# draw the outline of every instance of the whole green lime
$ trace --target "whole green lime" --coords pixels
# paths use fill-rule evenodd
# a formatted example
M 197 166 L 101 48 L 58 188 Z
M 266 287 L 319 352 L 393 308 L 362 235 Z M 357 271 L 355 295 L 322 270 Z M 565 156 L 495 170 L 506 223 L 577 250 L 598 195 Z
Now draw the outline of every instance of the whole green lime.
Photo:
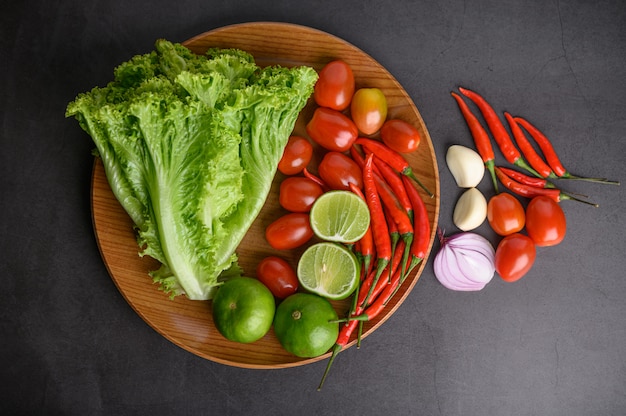
M 332 322 L 338 320 L 338 315 L 329 301 L 318 295 L 307 293 L 296 293 L 282 301 L 277 308 L 274 319 L 274 331 L 283 348 L 294 355 L 307 358 L 316 357 L 325 353 L 334 345 L 338 336 L 339 326 L 337 322 Z
M 263 337 L 271 327 L 276 309 L 274 297 L 268 288 L 257 279 L 246 277 L 238 277 L 229 280 L 220 286 L 212 301 L 213 320 L 218 331 L 229 340 L 241 343 L 251 343 Z

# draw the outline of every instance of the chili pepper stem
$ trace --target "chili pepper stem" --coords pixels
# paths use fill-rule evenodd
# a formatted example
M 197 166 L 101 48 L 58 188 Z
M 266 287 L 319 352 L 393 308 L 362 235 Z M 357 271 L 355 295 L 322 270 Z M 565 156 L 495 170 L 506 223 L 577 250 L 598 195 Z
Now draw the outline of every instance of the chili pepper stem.
M 338 355 L 342 348 L 342 346 L 338 344 L 335 344 L 333 348 L 331 357 L 330 357 L 326 368 L 317 389 L 319 391 L 322 389 L 323 385 L 336 356 Z
M 599 207 L 599 204 L 587 201 L 580 199 L 568 194 L 564 193 L 561 190 L 560 198 L 563 199 L 567 200 L 571 200 L 584 203 L 595 207 Z
M 410 167 L 409 167 L 404 170 L 401 173 L 406 176 L 412 179 L 433 199 L 434 195 L 415 175 Z
M 597 178 L 583 177 L 571 174 L 572 173 L 566 172 L 561 176 L 558 178 L 560 179 L 577 180 L 590 182 L 606 184 L 615 185 L 620 185 L 620 181 L 615 181 L 609 180 L 606 178 Z
M 361 345 L 361 341 L 363 328 L 364 323 L 365 322 L 361 321 L 358 323 L 357 336 L 357 340 L 356 345 L 357 349 L 359 349 Z
M 409 233 L 407 233 L 402 237 L 405 242 L 405 248 L 403 254 L 401 266 L 401 276 L 405 276 L 408 260 L 411 249 L 411 245 L 413 240 L 413 234 Z
M 398 285 L 394 290 L 387 301 L 385 302 L 385 306 L 389 300 L 394 297 L 396 293 L 400 288 L 405 279 L 408 277 L 415 267 L 421 263 L 422 259 L 417 257 L 413 257 L 413 258 L 406 273 L 407 274 L 403 274 L 400 280 Z
M 529 165 L 527 161 L 522 157 L 520 157 L 515 161 L 514 165 L 515 165 L 527 171 L 533 175 L 540 178 L 543 178 L 543 176 Z
M 498 186 L 498 182 L 496 177 L 495 168 L 495 164 L 493 159 L 492 159 L 485 162 L 485 166 L 490 173 L 492 180 L 495 192 L 497 194 L 499 193 Z
M 388 259 L 379 258 L 377 264 L 377 270 L 371 286 L 362 304 L 363 308 L 367 305 L 375 287 L 380 277 L 385 269 L 389 263 Z

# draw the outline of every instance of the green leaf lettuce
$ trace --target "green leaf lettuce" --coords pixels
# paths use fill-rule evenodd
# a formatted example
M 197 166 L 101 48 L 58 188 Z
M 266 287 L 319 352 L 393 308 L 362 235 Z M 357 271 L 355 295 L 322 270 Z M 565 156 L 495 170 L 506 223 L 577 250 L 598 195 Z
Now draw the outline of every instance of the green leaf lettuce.
M 163 265 L 151 274 L 155 282 L 170 296 L 185 295 L 191 299 L 202 300 L 211 298 L 221 274 L 237 272 L 235 250 L 264 204 L 285 146 L 301 110 L 312 93 L 317 73 L 310 67 L 258 67 L 249 53 L 233 49 L 211 49 L 204 55 L 196 55 L 180 44 L 158 40 L 152 53 L 136 56 L 114 69 L 114 81 L 81 94 L 67 106 L 66 116 L 73 116 L 91 137 L 102 160 L 111 189 L 136 226 L 141 255 L 150 255 Z

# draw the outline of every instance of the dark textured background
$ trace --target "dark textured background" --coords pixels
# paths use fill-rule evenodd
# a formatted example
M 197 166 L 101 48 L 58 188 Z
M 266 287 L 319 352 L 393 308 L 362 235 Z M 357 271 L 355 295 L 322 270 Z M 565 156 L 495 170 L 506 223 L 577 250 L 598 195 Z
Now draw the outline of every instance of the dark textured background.
M 340 355 L 322 392 L 315 391 L 326 362 L 275 371 L 237 369 L 203 360 L 175 346 L 151 329 L 126 303 L 110 279 L 100 257 L 92 230 L 89 201 L 92 144 L 73 119 L 64 119 L 65 106 L 78 93 L 109 81 L 114 66 L 136 54 L 150 51 L 156 38 L 180 41 L 225 24 L 254 21 L 282 21 L 311 26 L 343 38 L 373 56 L 397 78 L 416 103 L 433 138 L 441 177 L 441 227 L 453 233 L 452 210 L 459 193 L 443 161 L 449 144 L 473 144 L 450 92 L 460 84 L 481 92 L 497 109 L 527 116 L 549 134 L 571 173 L 624 180 L 626 113 L 626 3 L 622 0 L 334 1 L 113 1 L 75 0 L 59 2 L 28 0 L 3 2 L 0 8 L 0 115 L 0 277 L 2 284 L 0 307 L 0 414 L 124 415 L 128 414 L 427 415 L 626 415 L 626 352 L 625 201 L 623 188 L 572 182 L 566 188 L 591 195 L 599 209 L 564 201 L 569 228 L 565 241 L 557 247 L 539 249 L 536 265 L 523 280 L 509 285 L 496 277 L 481 293 L 456 293 L 443 288 L 434 277 L 431 260 L 416 287 L 398 312 L 357 349 L 351 348 Z M 480 189 L 490 191 L 489 181 L 485 178 Z M 489 237 L 487 225 L 477 231 Z

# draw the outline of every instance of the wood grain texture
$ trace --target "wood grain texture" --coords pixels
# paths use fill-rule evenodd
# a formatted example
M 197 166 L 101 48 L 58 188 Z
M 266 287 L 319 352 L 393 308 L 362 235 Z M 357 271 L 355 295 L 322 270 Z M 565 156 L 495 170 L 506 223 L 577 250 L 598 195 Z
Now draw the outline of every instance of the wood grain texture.
M 201 357 L 223 364 L 246 368 L 285 368 L 311 363 L 328 357 L 330 353 L 311 359 L 298 358 L 282 349 L 272 330 L 262 339 L 252 344 L 239 344 L 228 341 L 217 332 L 212 321 L 210 301 L 191 301 L 181 296 L 172 300 L 155 286 L 147 273 L 158 268 L 158 263 L 149 257 L 139 257 L 133 224 L 111 191 L 100 159 L 95 159 L 92 180 L 92 213 L 94 229 L 103 260 L 113 280 L 128 303 L 152 328 L 176 345 Z M 237 48 L 251 52 L 260 66 L 279 64 L 284 66 L 309 65 L 319 70 L 332 59 L 342 59 L 352 67 L 358 87 L 378 87 L 385 93 L 389 105 L 388 117 L 404 119 L 417 127 L 422 135 L 422 142 L 417 152 L 406 156 L 417 176 L 436 195 L 433 199 L 422 193 L 427 207 L 431 229 L 430 247 L 432 247 L 438 221 L 439 207 L 439 175 L 432 142 L 422 118 L 410 97 L 390 73 L 372 58 L 354 46 L 332 35 L 306 27 L 282 23 L 261 22 L 229 26 L 205 33 L 183 43 L 196 53 L 203 53 L 210 47 Z M 264 231 L 267 225 L 286 212 L 278 205 L 278 186 L 285 176 L 277 173 L 267 202 L 237 250 L 241 265 L 248 276 L 254 276 L 256 266 L 263 257 L 273 254 L 286 258 L 295 268 L 299 256 L 303 250 L 277 251 L 271 248 L 264 239 Z M 364 326 L 364 339 L 388 319 L 410 293 L 421 274 L 426 261 L 409 277 L 381 316 Z M 310 118 L 315 107 L 311 99 L 300 115 L 293 133 L 306 137 L 305 124 Z M 339 314 L 345 314 L 349 301 L 332 302 Z M 318 148 L 311 167 L 314 172 L 322 152 Z

